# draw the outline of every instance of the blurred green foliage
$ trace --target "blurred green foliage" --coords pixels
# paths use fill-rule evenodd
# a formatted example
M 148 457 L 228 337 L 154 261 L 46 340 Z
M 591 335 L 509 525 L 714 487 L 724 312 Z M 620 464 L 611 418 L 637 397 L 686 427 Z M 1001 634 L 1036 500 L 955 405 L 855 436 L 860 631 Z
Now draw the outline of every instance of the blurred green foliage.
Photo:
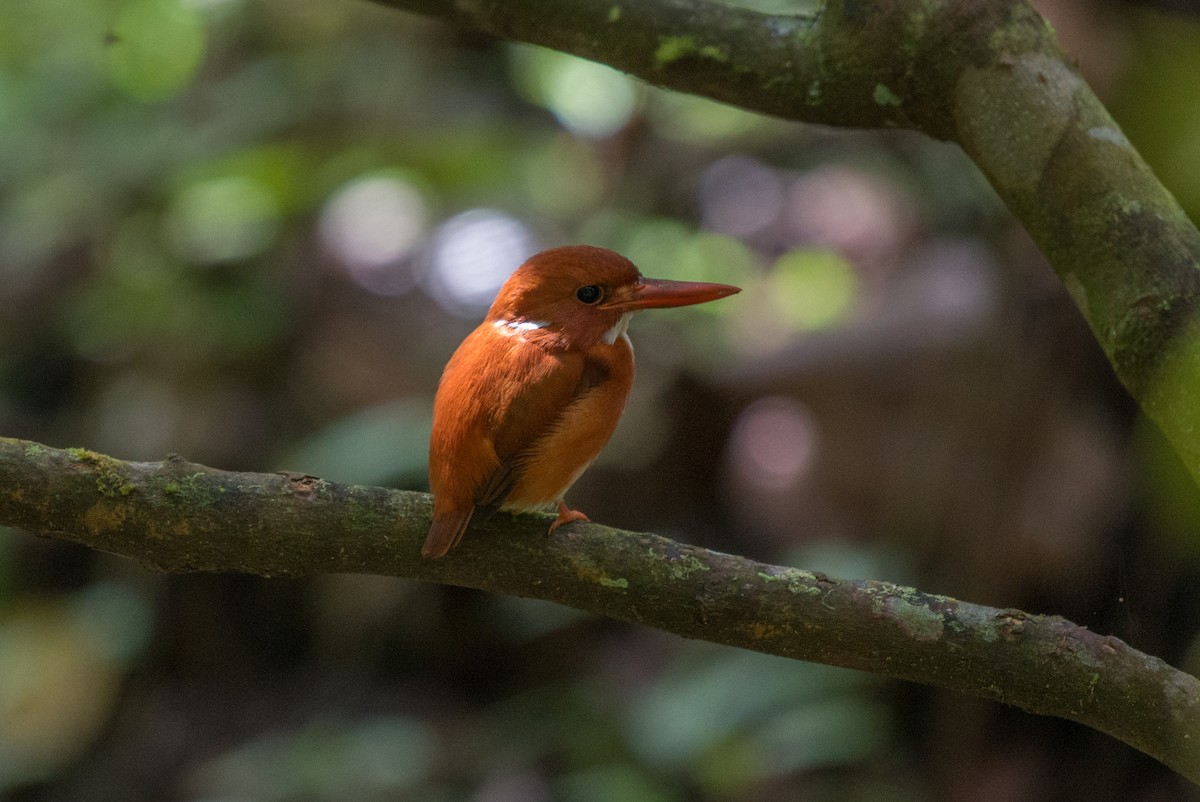
M 127 4 L 121 9 L 112 26 L 107 41 L 108 66 L 115 84 L 134 98 L 142 100 L 153 100 L 174 96 L 192 79 L 202 57 L 206 32 L 201 16 L 193 6 L 174 0 L 140 0 Z
M 1120 95 L 1114 104 L 1114 113 L 1129 138 L 1194 220 L 1200 219 L 1200 148 L 1195 133 L 1200 127 L 1200 111 L 1194 103 L 1177 101 L 1194 94 L 1196 86 L 1197 50 L 1200 46 L 1200 21 L 1142 13 L 1134 18 L 1128 30 L 1132 53 L 1127 57 L 1128 69 Z
M 0 741 L 0 788 L 11 788 L 36 781 L 49 781 L 87 751 L 93 739 L 103 732 L 118 703 L 123 676 L 129 664 L 141 654 L 152 631 L 152 614 L 144 598 L 122 585 L 102 580 L 75 594 L 52 599 L 26 600 L 9 606 L 0 620 Z
M 426 466 L 424 455 L 432 425 L 430 405 L 406 399 L 394 403 L 354 412 L 309 435 L 279 459 L 280 466 L 303 465 L 314 474 L 332 481 L 356 484 L 385 484 L 394 477 L 401 477 L 416 485 L 422 481 Z
M 417 718 L 368 717 L 350 722 L 314 721 L 299 732 L 265 734 L 197 768 L 187 782 L 204 799 L 252 799 L 261 802 L 284 802 L 295 799 L 315 800 L 384 799 L 412 791 L 427 775 L 434 756 L 434 738 L 428 727 Z
M 770 289 L 771 297 L 776 299 L 786 320 L 793 326 L 808 329 L 824 328 L 843 320 L 852 306 L 858 290 L 856 278 L 851 265 L 837 253 L 830 252 L 795 251 L 782 255 L 774 267 Z
M 423 488 L 430 403 L 442 363 L 484 310 L 480 303 L 529 250 L 572 241 L 608 245 L 630 256 L 650 276 L 736 283 L 746 290 L 728 301 L 636 320 L 639 380 L 614 445 L 572 492 L 597 520 L 667 532 L 710 546 L 848 575 L 896 579 L 979 601 L 1062 613 L 1174 659 L 1196 651 L 1196 493 L 1141 431 L 1077 315 L 981 178 L 954 147 L 903 135 L 807 129 L 645 86 L 605 67 L 539 49 L 488 40 L 365 3 L 277 0 L 5 0 L 0 26 L 0 432 L 147 460 L 175 451 L 215 467 L 303 471 L 334 480 Z M 978 798 L 1183 798 L 1171 779 L 1084 732 L 843 671 L 695 644 L 539 603 L 358 576 L 293 582 L 224 577 L 160 577 L 85 550 L 4 532 L 0 551 L 0 794 L 23 800 L 686 800 Z M 1129 135 L 1190 210 L 1200 197 L 1193 93 L 1197 29 L 1178 20 L 1092 9 L 1054 24 L 1084 58 L 1117 36 L 1128 57 L 1106 89 Z M 771 0 L 744 4 L 775 11 L 815 6 Z

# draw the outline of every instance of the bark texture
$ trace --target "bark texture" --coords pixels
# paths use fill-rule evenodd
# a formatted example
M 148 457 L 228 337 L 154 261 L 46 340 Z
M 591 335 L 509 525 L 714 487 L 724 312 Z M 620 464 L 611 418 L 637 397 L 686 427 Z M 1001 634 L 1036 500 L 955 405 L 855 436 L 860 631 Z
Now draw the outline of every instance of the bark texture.
M 549 518 L 497 515 L 484 527 L 470 531 L 459 549 L 440 561 L 420 558 L 420 547 L 430 522 L 431 499 L 425 494 L 337 484 L 306 475 L 237 473 L 214 470 L 173 456 L 162 462 L 130 463 L 81 449 L 58 450 L 27 441 L 0 439 L 0 523 L 128 557 L 156 570 L 172 572 L 240 572 L 269 576 L 349 572 L 391 575 L 540 599 L 678 634 L 757 651 L 862 670 L 1000 701 L 1035 713 L 1071 719 L 1107 733 L 1158 759 L 1195 781 L 1200 781 L 1200 681 L 1111 637 L 1096 634 L 1058 617 L 990 608 L 883 582 L 842 579 L 694 547 L 651 534 L 625 532 L 593 524 L 563 528 L 551 539 L 544 535 Z

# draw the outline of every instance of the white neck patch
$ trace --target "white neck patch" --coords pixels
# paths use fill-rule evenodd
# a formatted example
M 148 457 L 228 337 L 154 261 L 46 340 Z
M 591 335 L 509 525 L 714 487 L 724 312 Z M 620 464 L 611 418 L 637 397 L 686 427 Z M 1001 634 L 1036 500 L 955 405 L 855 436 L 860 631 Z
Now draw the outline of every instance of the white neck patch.
M 631 312 L 626 312 L 621 317 L 616 324 L 602 335 L 602 340 L 606 343 L 610 345 L 614 344 L 618 339 L 626 334 L 629 323 L 633 313 Z
M 549 325 L 546 321 L 520 321 L 498 320 L 493 323 L 495 328 L 506 334 L 518 334 L 543 328 Z

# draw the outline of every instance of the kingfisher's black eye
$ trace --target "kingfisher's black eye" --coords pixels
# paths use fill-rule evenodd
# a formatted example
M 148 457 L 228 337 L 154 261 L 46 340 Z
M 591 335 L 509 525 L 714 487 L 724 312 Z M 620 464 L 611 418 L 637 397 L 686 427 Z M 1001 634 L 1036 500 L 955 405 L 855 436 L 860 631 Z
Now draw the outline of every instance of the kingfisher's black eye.
M 603 289 L 598 285 L 585 285 L 576 291 L 576 298 L 583 303 L 591 305 L 600 301 L 604 295 Z

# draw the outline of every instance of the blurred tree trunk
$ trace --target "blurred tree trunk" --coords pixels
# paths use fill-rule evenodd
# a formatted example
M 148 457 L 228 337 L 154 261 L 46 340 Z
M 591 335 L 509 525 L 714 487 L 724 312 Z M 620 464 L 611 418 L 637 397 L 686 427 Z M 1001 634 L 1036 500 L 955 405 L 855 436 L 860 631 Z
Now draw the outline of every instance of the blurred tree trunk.
M 1200 783 L 1200 682 L 1157 659 L 1060 618 L 985 607 L 882 582 L 842 580 L 800 569 L 774 566 L 671 541 L 655 535 L 624 532 L 593 524 L 562 528 L 552 539 L 544 536 L 547 518 L 497 515 L 444 560 L 422 560 L 419 550 L 430 522 L 431 498 L 425 494 L 337 484 L 304 475 L 224 472 L 172 458 L 160 463 L 129 463 L 82 449 L 57 450 L 31 442 L 0 438 L 0 523 L 125 556 L 157 570 L 176 572 L 242 572 L 268 576 L 331 573 L 367 573 L 413 578 L 550 601 L 693 638 L 794 658 L 847 667 L 945 688 L 1076 721 L 1113 735 Z
M 755 111 L 799 121 L 846 127 L 909 129 L 961 145 L 1037 242 L 1089 323 L 1123 385 L 1164 432 L 1196 480 L 1200 476 L 1200 317 L 1200 233 L 1156 177 L 1061 51 L 1049 26 L 1025 0 L 887 0 L 829 0 L 818 14 L 767 14 L 700 0 L 510 0 L 501 4 L 474 0 L 376 0 L 381 3 L 501 37 L 545 46 L 611 65 L 658 86 L 698 94 Z

